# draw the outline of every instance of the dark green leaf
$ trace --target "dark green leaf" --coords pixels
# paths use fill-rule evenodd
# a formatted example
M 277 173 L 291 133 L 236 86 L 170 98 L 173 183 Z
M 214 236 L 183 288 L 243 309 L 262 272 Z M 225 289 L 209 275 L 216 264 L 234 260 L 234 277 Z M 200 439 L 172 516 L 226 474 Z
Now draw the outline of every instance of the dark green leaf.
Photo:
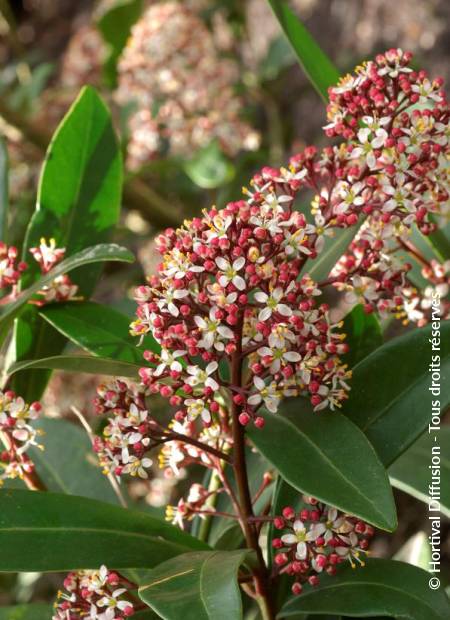
M 343 331 L 346 335 L 345 342 L 349 345 L 350 349 L 348 353 L 342 356 L 343 361 L 347 363 L 351 369 L 360 361 L 383 344 L 383 338 L 379 321 L 375 314 L 367 314 L 364 309 L 361 303 L 353 308 L 351 312 L 347 314 L 344 320 Z
M 39 278 L 39 268 L 35 261 L 30 260 L 29 248 L 38 246 L 41 238 L 55 238 L 58 246 L 65 248 L 67 258 L 91 245 L 108 242 L 119 217 L 122 187 L 122 167 L 121 152 L 114 130 L 110 112 L 92 87 L 85 87 L 59 126 L 49 146 L 40 179 L 36 209 L 28 228 L 23 250 L 23 259 L 30 263 L 22 281 L 22 288 L 26 287 Z M 38 359 L 59 354 L 65 346 L 66 340 L 37 315 L 37 309 L 31 308 L 17 323 L 15 337 L 15 361 L 27 359 Z M 27 400 L 34 400 L 40 397 L 50 373 L 42 371 L 20 373 L 14 380 L 13 388 Z M 71 275 L 72 279 L 79 287 L 79 294 L 87 298 L 92 292 L 101 271 L 101 265 L 89 265 Z
M 382 529 L 393 530 L 396 526 L 396 513 L 391 489 L 387 475 L 374 450 L 362 432 L 344 416 L 336 412 L 313 413 L 308 401 L 301 399 L 289 399 L 277 414 L 264 413 L 265 425 L 263 429 L 249 428 L 248 434 L 257 448 L 278 470 L 283 478 L 299 491 L 315 497 L 324 502 L 363 519 Z
M 444 483 L 441 488 L 439 505 L 442 513 L 450 518 L 450 486 L 448 482 L 450 478 L 450 427 L 444 426 L 438 431 L 429 433 L 427 431 L 398 459 L 391 466 L 388 471 L 392 485 L 405 492 L 428 504 L 430 497 L 429 485 L 432 479 L 432 473 L 429 468 L 432 463 L 432 456 L 439 462 L 440 471 L 439 476 Z
M 307 265 L 304 271 L 308 273 L 315 282 L 320 282 L 328 277 L 331 271 L 339 259 L 345 252 L 362 224 L 364 218 L 360 218 L 359 224 L 353 227 L 334 230 L 334 236 L 330 238 L 326 237 L 324 248 L 318 256 L 312 263 L 312 268 Z
M 185 554 L 163 563 L 151 572 L 148 582 L 139 589 L 139 595 L 143 601 L 149 605 L 165 620 L 228 620 L 240 620 L 242 616 L 242 605 L 239 587 L 237 581 L 238 568 L 244 561 L 249 552 L 245 550 L 237 551 L 219 551 Z
M 349 399 L 343 406 L 343 413 L 362 429 L 377 451 L 385 466 L 389 465 L 404 452 L 423 431 L 430 421 L 432 396 L 429 390 L 431 383 L 429 368 L 432 355 L 439 353 L 441 366 L 441 392 L 440 396 L 441 408 L 445 409 L 450 401 L 450 391 L 448 377 L 450 370 L 450 321 L 441 322 L 440 352 L 433 352 L 429 339 L 432 333 L 432 326 L 414 330 L 383 345 L 363 360 L 354 368 Z
M 44 451 L 34 448 L 29 451 L 32 460 L 35 464 L 37 473 L 49 491 L 78 495 L 116 504 L 118 500 L 107 477 L 103 474 L 86 432 L 72 423 L 62 419 L 43 419 L 33 423 L 34 427 L 45 433 L 39 442 L 45 447 Z
M 7 147 L 5 139 L 0 136 L 0 241 L 7 243 L 8 214 L 9 196 L 8 173 L 9 165 Z
M 69 355 L 71 356 L 58 356 L 46 358 L 39 360 L 25 360 L 14 364 L 8 368 L 8 373 L 11 375 L 19 371 L 27 369 L 41 369 L 64 370 L 68 372 L 81 372 L 91 374 L 102 374 L 114 376 L 131 377 L 137 379 L 138 377 L 139 366 L 131 363 L 116 361 L 112 359 L 84 355 L 84 356 Z
M 223 185 L 230 181 L 233 177 L 235 173 L 234 167 L 221 150 L 217 141 L 213 141 L 207 146 L 197 152 L 191 160 L 184 162 L 184 170 L 194 183 L 200 187 L 206 189 L 213 189 Z
M 38 292 L 46 285 L 50 284 L 55 278 L 83 266 L 101 262 L 110 261 L 133 262 L 135 257 L 127 249 L 115 244 L 100 244 L 96 246 L 89 247 L 66 259 L 57 265 L 47 274 L 22 292 L 14 302 L 2 307 L 0 314 L 0 342 L 4 339 L 11 327 L 14 320 L 21 312 L 29 301 L 33 299 Z
M 0 620 L 49 620 L 52 616 L 54 610 L 53 605 L 50 605 L 42 603 L 34 603 L 36 604 L 20 605 L 4 607 L 0 607 Z
M 344 614 L 351 617 L 384 616 L 414 620 L 447 620 L 450 613 L 449 604 L 443 589 L 434 592 L 429 586 L 430 574 L 423 570 L 405 563 L 378 559 L 373 559 L 363 568 L 353 571 L 349 564 L 334 576 L 322 576 L 320 585 L 315 588 L 307 587 L 302 595 L 288 601 L 279 615 L 280 618 L 288 617 L 300 612 L 307 612 L 311 614 L 324 613 Z
M 450 255 L 450 241 L 449 237 L 450 233 L 450 228 L 447 222 L 447 225 L 443 227 L 438 225 L 435 231 L 431 233 L 427 236 L 424 237 L 432 247 L 439 260 L 443 261 L 447 261 Z
M 328 99 L 328 87 L 335 85 L 338 81 L 340 76 L 338 71 L 329 58 L 322 50 L 302 23 L 295 15 L 289 7 L 287 2 L 283 0 L 268 0 L 270 5 L 294 51 L 307 76 L 317 91 L 325 101 Z
M 117 80 L 117 62 L 127 42 L 133 25 L 138 19 L 142 12 L 143 6 L 143 0 L 117 0 L 97 19 L 97 26 L 109 48 L 109 54 L 105 62 L 104 71 L 107 83 L 111 87 L 115 87 Z
M 0 571 L 64 571 L 85 568 L 97 568 L 104 563 L 109 568 L 150 568 L 170 558 L 192 550 L 204 550 L 208 547 L 196 539 L 169 524 L 142 513 L 124 509 L 113 505 L 77 496 L 16 490 L 2 490 L 0 494 Z
M 108 306 L 93 302 L 87 301 L 85 302 L 72 302 L 50 305 L 40 310 L 40 315 L 67 338 L 93 355 L 138 364 L 143 364 L 143 350 L 150 350 L 159 353 L 160 345 L 149 335 L 145 336 L 140 346 L 138 346 L 139 339 L 130 335 L 129 330 L 130 320 L 127 316 Z

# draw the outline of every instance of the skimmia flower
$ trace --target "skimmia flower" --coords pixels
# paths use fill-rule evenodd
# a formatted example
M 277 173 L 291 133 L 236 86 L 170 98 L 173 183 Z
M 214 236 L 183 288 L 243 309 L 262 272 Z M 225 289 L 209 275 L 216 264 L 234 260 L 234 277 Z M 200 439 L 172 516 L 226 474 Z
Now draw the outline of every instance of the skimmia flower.
M 368 553 L 369 542 L 374 533 L 373 527 L 355 517 L 341 512 L 311 497 L 303 496 L 302 501 L 303 507 L 296 511 L 291 507 L 285 507 L 280 516 L 274 518 L 275 529 L 283 532 L 281 536 L 273 538 L 272 545 L 275 551 L 274 563 L 277 571 L 281 574 L 287 574 L 294 578 L 292 592 L 299 595 L 302 591 L 302 584 L 318 585 L 320 573 L 325 572 L 332 575 L 336 572 L 336 566 L 348 560 L 353 568 L 358 564 L 364 566 L 363 556 Z
M 38 305 L 43 305 L 47 303 L 68 301 L 76 298 L 78 286 L 73 283 L 67 273 L 57 277 L 49 284 L 44 286 L 39 293 L 41 299 L 35 302 Z M 46 274 L 65 257 L 65 248 L 58 248 L 55 239 L 50 239 L 48 243 L 45 238 L 41 238 L 39 246 L 30 249 L 30 252 L 40 267 L 42 274 Z
M 34 471 L 34 464 L 26 453 L 32 445 L 42 449 L 37 440 L 39 432 L 30 423 L 37 418 L 42 408 L 39 402 L 35 402 L 30 405 L 26 404 L 23 399 L 11 391 L 0 392 L 0 432 L 4 438 L 5 448 L 0 454 L 0 487 L 5 479 L 23 478 Z
M 230 58 L 221 57 L 212 34 L 198 14 L 183 2 L 153 2 L 135 25 L 118 65 L 118 88 L 115 94 L 116 100 L 122 105 L 134 103 L 137 108 L 129 120 L 130 138 L 128 145 L 128 163 L 131 168 L 138 168 L 163 152 L 191 157 L 194 151 L 216 140 L 227 154 L 234 155 L 241 149 L 252 150 L 258 147 L 259 135 L 238 116 L 243 102 L 234 90 L 238 77 L 237 64 Z
M 83 617 L 89 620 L 118 620 L 131 617 L 135 612 L 133 604 L 127 598 L 127 592 L 137 587 L 119 574 L 108 570 L 105 565 L 98 570 L 82 570 L 69 573 L 64 581 L 64 590 L 59 592 L 57 600 L 54 605 L 55 609 L 52 620 L 78 620 Z

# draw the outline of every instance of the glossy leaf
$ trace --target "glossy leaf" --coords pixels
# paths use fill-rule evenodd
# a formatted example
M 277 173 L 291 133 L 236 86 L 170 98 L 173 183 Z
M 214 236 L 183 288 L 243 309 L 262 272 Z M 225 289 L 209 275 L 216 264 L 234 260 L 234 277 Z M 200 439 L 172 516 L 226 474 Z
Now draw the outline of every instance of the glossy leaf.
M 308 402 L 303 399 L 292 399 L 287 401 L 277 414 L 264 413 L 265 423 L 264 429 L 250 428 L 247 433 L 257 448 L 278 470 L 283 478 L 299 491 L 317 498 L 326 503 L 363 519 L 382 529 L 393 530 L 396 526 L 396 512 L 388 477 L 373 448 L 362 432 L 344 416 L 336 412 L 313 413 Z
M 8 174 L 9 162 L 6 140 L 2 137 L 0 137 L 0 240 L 7 244 L 8 216 L 9 194 Z
M 68 421 L 61 419 L 44 419 L 33 422 L 33 426 L 45 434 L 38 440 L 44 447 L 45 451 L 35 448 L 30 448 L 29 454 L 35 464 L 37 473 L 49 491 L 81 496 L 96 499 L 114 504 L 118 503 L 117 497 L 108 479 L 102 472 L 90 441 L 85 430 Z
M 406 542 L 393 557 L 394 560 L 403 561 L 428 571 L 430 567 L 430 563 L 432 559 L 431 552 L 431 547 L 429 542 L 427 533 L 422 531 L 409 538 Z
M 290 43 L 302 67 L 313 86 L 326 102 L 328 98 L 328 88 L 334 85 L 338 82 L 340 75 L 337 69 L 313 38 L 306 28 L 289 7 L 288 1 L 283 0 L 268 0 L 271 7 L 280 24 L 283 31 Z
M 138 590 L 140 598 L 154 609 L 165 620 L 229 620 L 240 620 L 242 616 L 242 605 L 239 587 L 237 581 L 238 568 L 244 561 L 249 552 L 245 550 L 238 551 L 217 551 L 185 554 L 157 566 L 150 574 L 148 582 Z
M 388 471 L 392 485 L 399 489 L 428 504 L 429 500 L 429 489 L 432 473 L 430 469 L 433 453 L 439 461 L 441 481 L 446 481 L 441 487 L 439 506 L 441 513 L 450 518 L 450 486 L 448 482 L 450 478 L 450 427 L 444 426 L 438 431 L 430 434 L 426 431 L 403 455 L 392 464 Z
M 0 495 L 0 571 L 64 571 L 83 568 L 97 568 L 104 563 L 109 569 L 135 567 L 150 568 L 170 558 L 192 550 L 208 549 L 206 545 L 171 525 L 140 512 L 133 511 L 90 499 L 69 495 L 16 490 L 1 490 Z
M 400 456 L 423 431 L 430 421 L 430 409 L 432 396 L 429 390 L 431 383 L 428 365 L 433 354 L 429 340 L 432 330 L 432 325 L 420 329 L 416 329 L 388 342 L 376 350 L 354 367 L 349 400 L 343 405 L 343 413 L 351 419 L 365 433 L 386 466 Z M 450 370 L 450 321 L 441 322 L 440 358 L 441 362 L 441 408 L 445 409 L 450 402 L 450 393 L 448 377 Z
M 346 335 L 345 341 L 349 346 L 349 352 L 342 356 L 343 361 L 348 364 L 350 368 L 354 367 L 356 363 L 360 361 L 384 343 L 379 321 L 375 314 L 367 314 L 364 310 L 361 303 L 353 308 L 351 312 L 346 315 L 342 330 Z
M 12 375 L 17 372 L 30 369 L 40 369 L 63 370 L 69 372 L 81 372 L 91 374 L 102 374 L 114 376 L 130 377 L 138 379 L 139 365 L 126 362 L 120 362 L 113 359 L 82 355 L 84 356 L 69 355 L 71 356 L 57 356 L 46 358 L 39 360 L 25 360 L 14 364 L 8 368 L 8 374 Z
M 107 261 L 134 262 L 134 256 L 127 249 L 115 244 L 100 244 L 96 246 L 89 247 L 66 259 L 57 265 L 48 273 L 22 292 L 14 302 L 2 307 L 0 314 L 0 341 L 2 341 L 7 334 L 14 320 L 23 310 L 26 304 L 32 300 L 35 296 L 44 286 L 49 284 L 57 277 L 65 273 L 68 273 L 83 266 Z
M 48 620 L 51 618 L 54 611 L 53 605 L 50 605 L 42 603 L 34 603 L 32 604 L 27 604 L 12 606 L 0 607 L 0 620 Z
M 160 345 L 149 335 L 145 336 L 141 344 L 139 344 L 139 339 L 130 335 L 129 330 L 130 320 L 127 316 L 108 306 L 88 301 L 83 302 L 71 302 L 51 305 L 40 309 L 40 315 L 68 339 L 92 354 L 101 357 L 143 365 L 143 350 L 150 350 L 159 353 Z
M 308 273 L 314 281 L 319 282 L 326 279 L 337 262 L 345 252 L 358 231 L 364 219 L 360 218 L 359 224 L 353 227 L 334 230 L 334 236 L 329 238 L 325 237 L 325 244 L 323 249 L 315 260 L 309 266 L 308 262 L 304 271 Z
M 429 586 L 430 574 L 423 570 L 405 563 L 387 560 L 374 559 L 368 561 L 366 566 L 357 570 L 352 570 L 349 564 L 340 570 L 336 576 L 321 576 L 321 584 L 315 588 L 306 587 L 302 595 L 288 601 L 279 614 L 280 618 L 290 617 L 300 612 L 306 612 L 310 614 L 327 613 L 343 614 L 350 617 L 373 616 L 384 616 L 417 620 L 447 620 L 450 613 L 450 606 L 443 589 L 434 592 Z
M 132 26 L 138 19 L 141 14 L 143 7 L 143 0 L 116 0 L 111 7 L 111 3 L 97 21 L 97 26 L 109 48 L 109 53 L 104 66 L 104 72 L 106 80 L 111 87 L 115 87 L 117 80 L 117 63 L 121 53 L 125 46 L 130 34 Z
M 59 126 L 48 148 L 39 184 L 36 210 L 29 224 L 23 249 L 23 259 L 29 263 L 29 268 L 22 279 L 22 288 L 27 287 L 41 276 L 37 262 L 30 260 L 29 249 L 39 245 L 40 239 L 54 237 L 59 247 L 65 247 L 67 258 L 91 245 L 108 242 L 119 218 L 122 187 L 122 158 L 109 110 L 92 87 L 85 87 Z M 36 308 L 29 308 L 26 314 L 17 321 L 15 333 L 15 360 L 36 359 L 60 354 L 65 346 L 66 340 L 39 317 Z M 44 371 L 23 372 L 15 378 L 13 388 L 27 400 L 39 399 L 50 374 Z M 87 298 L 93 291 L 101 270 L 101 266 L 92 264 L 72 274 L 72 279 L 79 287 L 79 294 Z

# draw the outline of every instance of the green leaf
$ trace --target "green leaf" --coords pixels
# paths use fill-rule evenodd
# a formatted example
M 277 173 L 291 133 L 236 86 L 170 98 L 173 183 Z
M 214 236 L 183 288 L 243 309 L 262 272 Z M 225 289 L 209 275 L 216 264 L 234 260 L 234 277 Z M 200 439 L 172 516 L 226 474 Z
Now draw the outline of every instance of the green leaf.
M 351 312 L 347 314 L 344 320 L 343 331 L 346 335 L 345 342 L 349 345 L 350 349 L 348 353 L 342 356 L 343 361 L 347 363 L 351 369 L 360 361 L 384 343 L 379 321 L 375 314 L 367 314 L 364 309 L 361 303 L 353 308 Z
M 158 353 L 161 347 L 152 336 L 146 335 L 139 347 L 137 338 L 130 335 L 129 330 L 130 320 L 127 316 L 109 306 L 87 301 L 85 302 L 72 302 L 49 305 L 40 310 L 40 315 L 56 329 L 71 341 L 96 356 L 143 365 L 143 350 L 150 350 Z
M 355 515 L 382 529 L 392 531 L 396 526 L 395 506 L 388 477 L 373 448 L 362 432 L 344 416 L 336 412 L 313 413 L 310 404 L 304 399 L 288 399 L 278 414 L 264 413 L 265 423 L 264 429 L 250 428 L 247 432 L 256 447 L 278 470 L 283 478 L 300 492 L 310 495 L 345 512 Z
M 28 228 L 23 249 L 23 259 L 29 262 L 29 267 L 22 280 L 22 288 L 28 286 L 41 276 L 36 261 L 29 260 L 29 248 L 38 246 L 41 238 L 55 238 L 58 246 L 65 248 L 67 258 L 88 246 L 108 242 L 119 218 L 122 188 L 122 158 L 109 111 L 94 89 L 85 86 L 59 126 L 48 148 L 40 179 L 36 209 Z M 36 307 L 31 309 L 17 322 L 15 336 L 15 360 L 38 359 L 59 354 L 65 346 L 66 340 L 38 316 Z M 13 388 L 27 400 L 34 400 L 40 398 L 50 373 L 42 371 L 20 373 L 15 379 Z M 101 271 L 101 266 L 91 265 L 73 273 L 72 279 L 79 287 L 79 294 L 88 298 L 93 291 Z
M 234 177 L 235 171 L 233 164 L 229 161 L 223 153 L 217 141 L 212 141 L 209 145 L 201 149 L 188 161 L 184 162 L 183 168 L 188 176 L 195 184 L 204 189 L 214 189 L 228 183 Z
M 294 51 L 295 52 L 299 62 L 313 86 L 326 102 L 328 98 L 328 88 L 334 85 L 338 82 L 340 75 L 337 69 L 328 57 L 322 50 L 311 35 L 306 28 L 289 7 L 287 2 L 283 0 L 268 0 L 271 7 Z
M 450 321 L 441 322 L 440 352 L 433 352 L 429 339 L 432 334 L 432 325 L 420 329 L 416 329 L 388 342 L 376 350 L 354 367 L 349 400 L 343 406 L 343 413 L 362 429 L 374 447 L 385 465 L 389 465 L 404 452 L 423 431 L 430 422 L 432 394 L 429 390 L 431 383 L 429 368 L 432 355 L 439 354 L 441 366 L 441 393 L 439 397 L 442 411 L 450 404 L 450 392 L 448 378 L 450 370 Z
M 8 216 L 9 194 L 8 176 L 9 162 L 6 140 L 2 137 L 0 137 L 0 241 L 7 242 Z
M 449 603 L 443 588 L 433 592 L 429 585 L 430 574 L 418 568 L 405 563 L 387 560 L 375 559 L 368 561 L 366 566 L 357 570 L 352 570 L 349 564 L 334 576 L 322 576 L 320 585 L 315 588 L 306 587 L 302 595 L 288 601 L 278 616 L 282 618 L 292 616 L 299 612 L 307 612 L 311 614 L 326 613 L 344 614 L 351 617 L 372 616 L 385 616 L 415 620 L 447 620 L 450 613 Z
M 143 513 L 124 509 L 113 505 L 77 496 L 17 490 L 1 490 L 0 495 L 0 571 L 37 571 L 42 572 L 97 568 L 104 563 L 110 569 L 129 568 L 150 568 L 172 557 L 194 550 L 205 550 L 209 548 L 188 534 L 165 522 Z
M 427 241 L 432 247 L 436 254 L 438 259 L 442 261 L 446 261 L 450 255 L 450 241 L 449 237 L 450 231 L 448 224 L 444 227 L 438 227 L 435 231 L 431 233 L 427 236 L 424 236 Z
M 108 45 L 109 49 L 109 53 L 104 66 L 104 72 L 107 83 L 113 89 L 117 83 L 117 62 L 127 42 L 133 25 L 139 18 L 142 12 L 143 6 L 143 0 L 116 0 L 111 8 L 103 13 L 97 20 L 97 26 L 104 40 Z
M 405 562 L 426 570 L 430 569 L 430 563 L 432 560 L 431 549 L 427 534 L 422 531 L 409 538 L 406 542 L 395 555 L 392 559 Z
M 242 616 L 242 605 L 239 587 L 237 581 L 238 568 L 244 561 L 249 552 L 245 550 L 218 552 L 188 553 L 163 563 L 151 572 L 148 582 L 138 590 L 140 598 L 149 605 L 165 620 L 228 620 L 240 620 Z
M 44 286 L 49 284 L 57 277 L 83 266 L 96 263 L 108 261 L 133 262 L 134 258 L 133 254 L 126 249 L 115 244 L 100 244 L 96 246 L 89 247 L 66 259 L 57 265 L 48 273 L 22 292 L 14 302 L 2 307 L 0 313 L 0 342 L 5 338 L 15 318 L 22 312 L 24 308 Z
M 440 490 L 440 501 L 436 503 L 434 507 L 440 506 L 440 511 L 446 516 L 450 518 L 450 479 L 450 427 L 444 425 L 439 431 L 430 433 L 426 432 L 398 459 L 391 466 L 388 471 L 392 485 L 399 489 L 428 504 L 430 497 L 429 486 L 432 480 L 432 472 L 429 468 L 432 464 L 433 455 L 439 464 L 440 470 L 439 474 L 442 481 L 445 481 Z
M 35 603 L 33 604 L 28 604 L 4 607 L 0 607 L 0 620 L 48 620 L 51 618 L 54 611 L 53 605 L 50 605 L 42 603 Z
M 357 233 L 365 218 L 360 218 L 359 223 L 353 227 L 342 229 L 334 229 L 334 237 L 325 237 L 325 246 L 316 259 L 311 262 L 312 266 L 309 270 L 309 264 L 307 263 L 304 271 L 308 273 L 312 279 L 318 282 L 327 279 L 331 271 L 341 257 L 346 251 L 351 242 Z
M 12 375 L 17 372 L 30 369 L 40 369 L 63 370 L 69 372 L 81 372 L 91 374 L 102 374 L 114 376 L 131 377 L 137 379 L 140 366 L 132 363 L 117 361 L 113 359 L 82 355 L 84 356 L 69 355 L 71 356 L 57 356 L 46 358 L 39 360 L 26 360 L 15 363 L 8 368 L 8 374 Z
M 81 496 L 117 504 L 118 500 L 107 477 L 103 474 L 86 432 L 72 423 L 62 419 L 43 419 L 33 423 L 33 427 L 44 433 L 39 442 L 45 447 L 45 451 L 35 448 L 30 448 L 29 454 L 36 467 L 37 473 L 49 491 Z

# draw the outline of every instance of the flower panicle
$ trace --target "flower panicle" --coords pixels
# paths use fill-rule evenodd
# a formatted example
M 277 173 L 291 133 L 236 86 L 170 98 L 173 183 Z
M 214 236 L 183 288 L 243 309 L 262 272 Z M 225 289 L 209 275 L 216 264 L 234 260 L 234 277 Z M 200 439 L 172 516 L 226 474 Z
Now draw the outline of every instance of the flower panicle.
M 54 614 L 51 620 L 78 620 L 82 618 L 97 620 L 119 620 L 131 617 L 135 612 L 134 604 L 126 597 L 132 588 L 130 582 L 116 572 L 108 570 L 105 566 L 101 566 L 99 570 L 82 570 L 69 573 L 64 581 L 64 590 L 58 593 L 58 597 L 54 605 Z
M 29 405 L 20 397 L 10 390 L 0 393 L 0 433 L 6 448 L 0 452 L 0 487 L 4 480 L 18 478 L 23 479 L 34 471 L 35 467 L 34 463 L 26 453 L 30 447 L 34 446 L 43 449 L 38 442 L 39 431 L 35 429 L 31 423 L 39 417 L 42 407 L 38 401 Z
M 320 574 L 324 572 L 331 575 L 335 575 L 337 566 L 347 560 L 354 569 L 358 565 L 364 566 L 364 556 L 368 554 L 368 548 L 375 529 L 356 517 L 346 514 L 311 497 L 303 496 L 303 508 L 297 511 L 289 506 L 283 508 L 282 515 L 275 517 L 273 521 L 275 530 L 280 530 L 281 536 L 272 538 L 272 546 L 275 552 L 274 563 L 278 574 L 286 574 L 294 578 L 292 593 L 301 594 L 305 582 L 316 587 L 320 581 Z

